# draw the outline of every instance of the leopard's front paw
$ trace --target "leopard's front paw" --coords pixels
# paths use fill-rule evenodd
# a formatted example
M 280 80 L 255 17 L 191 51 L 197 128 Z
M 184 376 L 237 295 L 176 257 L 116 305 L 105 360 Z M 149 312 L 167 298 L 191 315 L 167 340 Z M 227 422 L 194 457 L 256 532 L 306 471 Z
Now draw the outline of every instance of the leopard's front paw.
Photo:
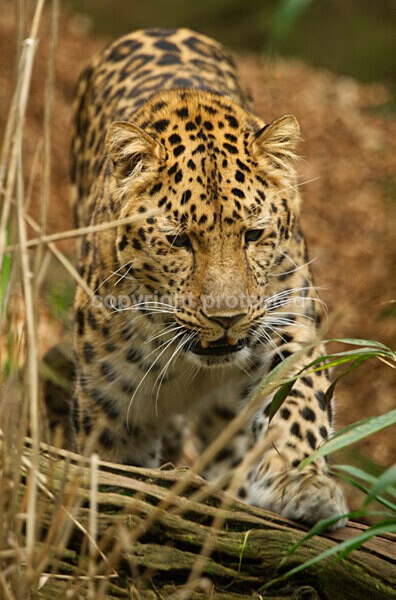
M 312 472 L 305 473 L 293 469 L 277 475 L 273 473 L 261 480 L 257 480 L 250 486 L 247 499 L 249 503 L 271 510 L 292 519 L 309 525 L 313 525 L 320 520 L 343 515 L 349 511 L 341 488 L 335 479 L 324 473 Z M 330 529 L 337 529 L 345 526 L 348 520 L 344 517 L 331 526 Z

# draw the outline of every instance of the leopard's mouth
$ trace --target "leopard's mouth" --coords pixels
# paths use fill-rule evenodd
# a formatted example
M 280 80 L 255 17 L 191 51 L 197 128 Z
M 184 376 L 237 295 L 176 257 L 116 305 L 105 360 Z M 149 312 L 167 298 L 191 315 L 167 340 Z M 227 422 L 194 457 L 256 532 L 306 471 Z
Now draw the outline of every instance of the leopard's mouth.
M 237 352 L 243 349 L 246 345 L 247 339 L 236 340 L 225 336 L 212 342 L 208 342 L 201 340 L 193 341 L 187 345 L 186 349 L 198 355 L 205 356 L 222 356 Z

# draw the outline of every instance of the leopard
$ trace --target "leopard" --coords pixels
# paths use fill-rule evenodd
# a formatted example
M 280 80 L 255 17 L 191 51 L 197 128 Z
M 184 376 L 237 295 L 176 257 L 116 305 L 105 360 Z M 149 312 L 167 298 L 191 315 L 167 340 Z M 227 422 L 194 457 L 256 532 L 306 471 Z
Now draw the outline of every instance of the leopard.
M 76 373 L 72 415 L 77 451 L 83 453 L 97 452 L 101 460 L 154 469 L 168 463 L 179 465 L 186 441 L 194 440 L 198 455 L 211 447 L 247 407 L 253 407 L 246 419 L 203 465 L 201 475 L 211 482 L 227 481 L 239 472 L 232 494 L 242 502 L 272 511 L 306 525 L 330 518 L 335 529 L 346 524 L 347 505 L 341 485 L 333 476 L 326 457 L 320 456 L 303 470 L 298 465 L 332 435 L 334 407 L 326 392 L 332 381 L 328 368 L 301 370 L 313 361 L 320 365 L 326 351 L 319 338 L 326 311 L 314 284 L 307 247 L 300 223 L 301 195 L 296 164 L 300 130 L 297 118 L 289 113 L 267 123 L 254 112 L 250 93 L 241 88 L 234 58 L 216 41 L 200 33 L 185 29 L 143 29 L 120 37 L 94 56 L 78 81 L 74 109 L 71 160 L 72 200 L 77 227 L 81 229 L 77 251 L 79 281 L 75 297 L 75 338 Z M 262 386 L 268 376 L 288 363 L 295 381 L 277 411 L 272 411 L 275 389 Z

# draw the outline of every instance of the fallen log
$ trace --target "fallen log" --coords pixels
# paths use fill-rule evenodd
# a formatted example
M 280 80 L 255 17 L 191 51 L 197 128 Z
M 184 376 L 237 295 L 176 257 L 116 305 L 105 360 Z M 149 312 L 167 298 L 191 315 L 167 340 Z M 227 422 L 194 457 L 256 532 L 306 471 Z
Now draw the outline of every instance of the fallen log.
M 395 534 L 377 536 L 343 559 L 317 564 L 290 578 L 266 588 L 269 582 L 341 541 L 351 538 L 366 528 L 354 522 L 341 530 L 316 536 L 300 546 L 292 555 L 285 559 L 287 552 L 306 532 L 305 528 L 275 514 L 245 505 L 218 491 L 187 469 L 144 469 L 104 463 L 98 465 L 70 452 L 43 445 L 39 460 L 38 494 L 39 538 L 36 561 L 37 598 L 48 600 L 55 598 L 105 598 L 109 600 L 124 598 L 152 599 L 156 598 L 238 600 L 250 598 L 353 599 L 365 597 L 372 599 L 396 599 Z M 21 465 L 20 496 L 25 499 L 29 487 L 33 452 L 31 444 L 25 443 Z M 181 494 L 173 495 L 172 489 L 185 480 Z M 199 557 L 204 547 L 208 556 Z

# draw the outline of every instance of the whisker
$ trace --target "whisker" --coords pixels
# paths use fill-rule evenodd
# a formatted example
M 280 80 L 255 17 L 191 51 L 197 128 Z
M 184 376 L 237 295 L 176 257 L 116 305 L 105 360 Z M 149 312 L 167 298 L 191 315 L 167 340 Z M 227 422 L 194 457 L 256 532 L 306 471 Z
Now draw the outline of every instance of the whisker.
M 253 373 L 248 364 L 244 364 L 241 362 L 237 361 L 237 365 L 240 370 L 246 375 L 250 378 L 253 376 Z M 253 361 L 249 358 L 248 357 L 249 362 L 253 365 Z
M 180 332 L 174 336 L 171 340 L 168 340 L 158 348 L 157 348 L 150 353 L 144 358 L 147 358 L 154 352 L 158 350 L 163 346 L 165 346 L 159 354 L 146 372 L 141 379 L 133 394 L 131 398 L 128 406 L 126 420 L 128 430 L 129 432 L 129 418 L 132 405 L 135 397 L 139 389 L 157 362 L 164 353 L 171 345 L 175 340 L 183 334 L 183 332 Z
M 157 339 L 162 336 L 184 328 L 181 324 L 175 327 L 175 323 L 173 323 L 167 327 L 161 332 L 154 335 L 147 339 L 144 343 L 146 344 L 151 342 L 156 339 Z
M 117 274 L 120 270 L 124 268 L 128 265 L 133 261 L 128 261 L 123 265 L 122 265 L 115 271 L 111 271 L 110 275 L 103 280 L 100 284 L 100 285 L 96 287 L 93 291 L 92 295 L 87 297 L 87 298 L 80 308 L 82 308 L 93 298 L 98 290 L 112 277 Z
M 127 271 L 122 275 L 119 278 L 114 284 L 113 288 L 114 287 L 120 283 L 124 278 L 128 278 L 130 280 L 134 279 L 132 277 L 128 277 L 128 275 L 130 271 L 133 267 L 132 261 L 130 261 L 130 264 Z M 113 275 L 116 275 L 118 273 L 118 269 L 117 271 L 113 272 L 112 271 Z
M 265 327 L 263 327 L 258 330 L 256 330 L 257 339 L 260 343 L 264 340 L 271 345 L 274 350 L 279 354 L 282 359 L 282 361 L 284 357 L 279 348 L 275 343 L 274 341 L 268 333 Z
M 132 307 L 143 308 L 153 305 L 158 308 L 162 307 L 177 310 L 177 309 L 178 308 L 171 304 L 162 302 L 158 300 L 151 301 L 145 300 L 147 301 L 137 302 L 132 305 Z
M 299 317 L 309 320 L 313 322 L 314 318 L 310 316 L 303 313 L 298 312 L 292 312 L 288 311 L 284 312 L 282 311 L 278 311 L 278 312 L 274 310 L 275 311 L 270 311 L 269 315 L 264 317 L 265 320 L 266 318 L 270 320 L 274 317 L 281 319 L 287 319 L 288 316 Z M 297 323 L 292 319 L 288 319 L 289 323 L 296 324 L 294 325 L 299 325 L 299 323 Z
M 294 268 L 287 271 L 283 271 L 280 273 L 274 274 L 270 274 L 270 277 L 280 277 L 286 275 L 288 275 L 303 269 L 304 268 L 310 265 L 316 261 L 318 257 L 314 257 L 310 260 L 300 265 L 298 265 L 285 253 L 282 255 L 286 258 L 293 264 Z
M 155 406 L 156 415 L 158 416 L 158 402 L 160 390 L 163 381 L 166 373 L 172 361 L 176 356 L 183 346 L 189 343 L 197 334 L 197 332 L 193 332 L 185 339 L 180 340 L 176 348 L 166 363 L 157 377 L 154 383 L 152 393 L 158 383 L 158 388 L 156 393 Z
M 148 358 L 157 351 L 164 347 L 168 342 L 172 342 L 176 340 L 181 334 L 182 332 L 178 333 L 180 334 L 175 334 L 170 340 L 166 340 L 159 345 L 146 355 L 145 354 L 145 358 Z
M 281 308 L 285 306 L 297 304 L 295 303 L 299 302 L 303 303 L 312 302 L 320 304 L 325 310 L 327 308 L 325 303 L 318 297 L 293 296 L 295 297 L 281 299 L 279 302 L 273 303 L 267 308 L 267 312 L 270 313 L 276 309 Z
M 179 223 L 177 228 L 176 229 L 172 234 L 176 238 L 182 232 L 183 228 L 183 224 L 181 223 Z M 174 243 L 174 241 L 172 241 L 172 245 L 171 243 L 168 251 L 167 254 L 168 257 L 170 251 L 172 250 Z
M 286 344 L 287 343 L 285 339 L 281 334 L 277 328 L 275 326 L 275 328 L 269 325 L 266 325 L 266 329 L 267 329 L 276 335 L 280 338 L 282 342 Z
M 274 198 L 279 195 L 290 189 L 296 190 L 299 187 L 301 187 L 319 179 L 320 177 L 317 176 L 308 180 L 306 180 L 296 184 L 292 184 L 283 188 L 274 194 Z
M 184 371 L 183 374 L 187 381 L 187 383 L 190 383 L 195 377 L 201 369 L 200 365 L 195 363 L 190 363 Z
M 290 288 L 274 294 L 270 296 L 265 300 L 270 303 L 271 303 L 276 299 L 285 297 L 289 297 L 298 292 L 308 291 L 312 291 L 315 292 L 318 290 L 323 290 L 326 288 L 315 286 L 310 286 L 312 285 L 308 286 L 303 286 L 295 288 Z
M 177 312 L 177 308 L 170 305 L 152 302 L 148 303 L 135 303 L 129 306 L 118 307 L 112 304 L 113 310 L 112 312 L 138 311 L 143 311 L 147 314 L 160 313 L 164 313 L 172 314 L 176 311 Z M 155 306 L 148 306 L 149 303 Z

